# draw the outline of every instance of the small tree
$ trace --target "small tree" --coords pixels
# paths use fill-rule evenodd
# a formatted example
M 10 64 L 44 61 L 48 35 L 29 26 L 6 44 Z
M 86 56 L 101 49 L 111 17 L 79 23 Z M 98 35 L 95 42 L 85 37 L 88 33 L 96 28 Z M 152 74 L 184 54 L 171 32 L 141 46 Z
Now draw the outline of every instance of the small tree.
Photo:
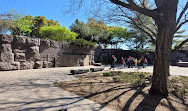
M 40 31 L 40 35 L 41 33 L 42 38 L 55 40 L 58 41 L 71 41 L 75 39 L 76 39 L 77 34 L 74 32 L 72 32 L 64 27 L 56 26 L 49 26 L 45 27 L 41 27 Z

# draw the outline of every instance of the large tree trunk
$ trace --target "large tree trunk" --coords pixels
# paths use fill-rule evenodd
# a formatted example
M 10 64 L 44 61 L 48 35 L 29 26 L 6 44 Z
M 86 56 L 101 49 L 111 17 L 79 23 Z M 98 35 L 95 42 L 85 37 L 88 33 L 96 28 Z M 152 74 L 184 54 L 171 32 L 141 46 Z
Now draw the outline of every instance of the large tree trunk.
M 167 86 L 167 80 L 169 73 L 169 64 L 171 52 L 172 38 L 172 32 L 170 28 L 166 26 L 165 28 L 162 24 L 162 26 L 158 26 L 159 33 L 158 34 L 158 38 L 156 42 L 155 60 L 153 73 L 152 84 L 150 91 L 150 94 L 157 95 L 162 95 L 166 96 L 168 95 Z
M 157 24 L 158 28 L 157 40 L 156 41 L 155 60 L 153 73 L 152 84 L 150 91 L 150 94 L 155 95 L 161 95 L 166 96 L 168 95 L 167 84 L 167 79 L 169 75 L 169 62 L 170 60 L 172 43 L 174 32 L 176 28 L 176 19 L 177 5 L 177 1 L 179 0 L 165 0 L 167 1 L 163 1 L 162 7 L 161 5 L 159 10 L 158 8 L 158 13 L 160 13 L 160 16 L 154 19 Z

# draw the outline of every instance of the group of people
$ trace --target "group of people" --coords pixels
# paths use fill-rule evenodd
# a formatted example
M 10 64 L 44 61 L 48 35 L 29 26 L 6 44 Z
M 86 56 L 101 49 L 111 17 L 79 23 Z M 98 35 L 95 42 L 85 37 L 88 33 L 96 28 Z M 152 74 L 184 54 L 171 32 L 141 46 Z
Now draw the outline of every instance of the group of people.
M 142 56 L 139 60 L 136 58 L 129 56 L 130 57 L 126 58 L 121 57 L 121 62 L 120 60 L 121 66 L 121 68 L 128 66 L 128 68 L 133 68 L 133 66 L 136 68 L 142 66 L 144 68 L 146 68 L 148 63 L 147 59 L 143 57 Z M 111 66 L 111 68 L 114 68 L 116 64 L 117 60 L 118 59 L 114 56 L 116 55 L 112 55 Z

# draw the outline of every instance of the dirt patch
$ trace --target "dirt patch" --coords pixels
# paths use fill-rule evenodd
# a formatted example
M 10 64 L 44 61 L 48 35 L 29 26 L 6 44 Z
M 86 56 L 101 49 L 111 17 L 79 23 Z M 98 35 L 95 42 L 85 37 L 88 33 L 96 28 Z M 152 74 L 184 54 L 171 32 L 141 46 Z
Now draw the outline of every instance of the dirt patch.
M 175 93 L 170 93 L 168 97 L 167 98 L 163 98 L 159 96 L 152 96 L 148 94 L 148 91 L 150 87 L 142 86 L 131 86 L 125 83 L 121 83 L 115 82 L 114 81 L 112 77 L 105 77 L 103 76 L 103 72 L 98 72 L 100 73 L 92 73 L 77 75 L 76 77 L 80 78 L 79 79 L 71 81 L 58 83 L 57 86 L 88 99 L 98 103 L 103 104 L 102 105 L 117 111 L 154 111 L 152 110 L 161 111 L 187 111 L 188 109 L 188 102 L 187 97 L 181 97 L 179 96 Z

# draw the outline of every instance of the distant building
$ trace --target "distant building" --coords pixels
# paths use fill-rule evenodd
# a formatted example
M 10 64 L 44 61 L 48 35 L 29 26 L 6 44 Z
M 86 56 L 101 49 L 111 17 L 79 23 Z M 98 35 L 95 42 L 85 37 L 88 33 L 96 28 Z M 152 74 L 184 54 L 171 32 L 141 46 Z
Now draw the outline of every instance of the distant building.
M 178 51 L 174 52 L 171 56 L 171 60 L 170 61 L 171 65 L 176 65 L 177 67 L 178 63 L 178 62 L 181 58 L 181 61 L 186 62 L 188 62 L 188 43 L 185 43 Z

